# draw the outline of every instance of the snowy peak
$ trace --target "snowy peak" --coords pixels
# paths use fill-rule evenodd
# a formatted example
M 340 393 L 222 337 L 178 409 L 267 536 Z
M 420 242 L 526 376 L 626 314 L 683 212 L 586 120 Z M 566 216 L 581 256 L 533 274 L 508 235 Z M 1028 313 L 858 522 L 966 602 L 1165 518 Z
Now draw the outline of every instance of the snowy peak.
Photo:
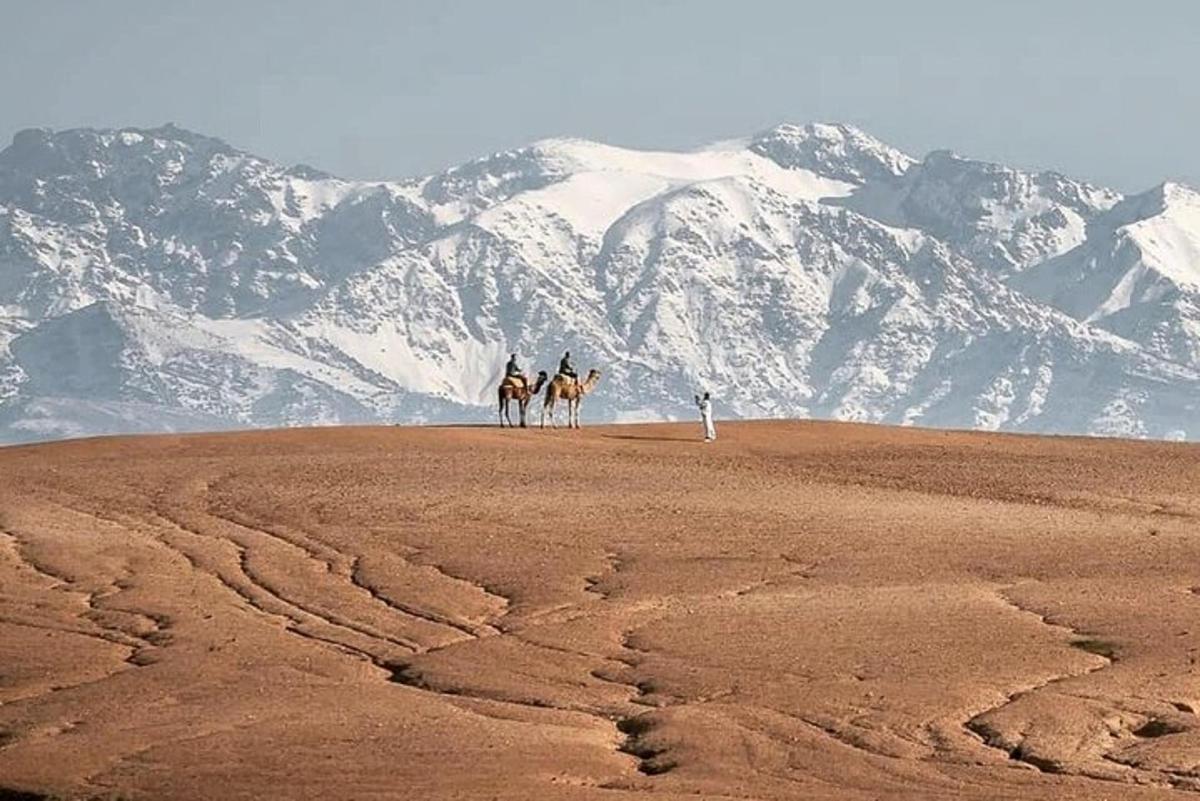
M 421 189 L 421 198 L 432 206 L 447 206 L 457 203 L 464 204 L 464 213 L 481 210 L 497 202 L 522 192 L 544 187 L 570 174 L 576 166 L 562 154 L 559 148 L 536 144 L 525 148 L 497 153 L 448 169 L 426 180 Z
M 1187 186 L 1174 183 L 1165 183 L 1152 192 L 1155 206 L 1159 207 L 1159 212 L 1124 226 L 1125 233 L 1137 243 L 1146 264 L 1175 282 L 1200 291 L 1200 193 Z
M 152 179 L 161 186 L 167 186 L 191 175 L 200 175 L 218 158 L 228 161 L 251 158 L 219 140 L 168 125 L 153 129 L 128 128 L 116 130 L 75 129 L 58 132 L 41 129 L 29 129 L 18 132 L 9 146 L 0 152 L 0 181 L 10 193 L 15 185 L 32 184 L 38 189 L 52 193 L 85 180 L 104 180 L 114 185 Z
M 711 182 L 760 183 L 788 196 L 811 201 L 847 195 L 854 185 L 798 168 L 787 168 L 748 149 L 745 142 L 729 143 L 686 152 L 653 151 L 624 148 L 578 139 L 544 140 L 524 149 L 497 154 L 431 178 L 422 189 L 422 199 L 431 204 L 435 217 L 443 224 L 466 222 L 516 238 L 536 236 L 539 249 L 553 242 L 569 250 L 596 245 L 610 227 L 640 204 L 658 202 L 670 194 Z
M 1111 209 L 1102 222 L 1113 229 L 1162 215 L 1171 216 L 1181 215 L 1185 217 L 1200 204 L 1200 192 L 1186 185 L 1174 182 L 1165 182 L 1140 194 L 1129 196 Z
M 864 186 L 843 204 L 867 215 L 899 226 L 916 228 L 949 243 L 1002 276 L 1013 274 L 1067 251 L 1084 240 L 1088 223 L 1120 201 L 1118 193 L 1067 178 L 1055 172 L 1027 172 L 983 161 L 964 158 L 948 150 L 933 151 L 895 180 L 877 182 Z
M 759 134 L 752 139 L 749 148 L 785 167 L 806 169 L 823 176 L 859 184 L 901 176 L 914 162 L 911 157 L 852 126 L 826 123 L 812 123 L 805 125 L 784 124 Z
M 965 158 L 947 149 L 930 152 L 916 169 L 917 173 L 913 177 L 923 183 L 941 187 L 956 199 L 965 203 L 975 212 L 999 221 L 1006 212 L 1019 214 L 1053 206 L 1070 209 L 1084 216 L 1092 216 L 1111 207 L 1120 200 L 1120 195 L 1110 190 L 1074 180 L 1053 171 L 1034 172 L 1018 170 L 990 162 Z
M 1132 340 L 1161 358 L 1200 368 L 1200 193 L 1184 185 L 1167 183 L 1125 199 L 1090 224 L 1087 239 L 1074 249 L 1014 280 L 1014 286 L 1079 319 Z
M 1087 245 L 1078 253 L 1069 254 L 1060 268 L 1083 261 L 1091 272 L 1104 265 L 1127 274 L 1131 271 L 1156 275 L 1174 286 L 1200 290 L 1200 192 L 1182 184 L 1167 182 L 1143 193 L 1128 197 L 1094 222 Z M 1109 302 L 1103 310 L 1092 311 L 1089 317 L 1118 310 Z
M 1169 181 L 1159 185 L 1158 190 L 1163 197 L 1164 207 L 1182 205 L 1193 207 L 1200 204 L 1200 190 L 1182 183 Z
M 286 169 L 233 148 L 220 141 L 168 125 L 157 129 L 25 131 L 0 156 L 0 230 L 8 255 L 0 280 L 3 302 L 34 318 L 63 313 L 99 300 L 116 298 L 155 307 L 165 304 L 213 315 L 252 314 L 303 303 L 341 275 L 390 255 L 395 241 L 409 245 L 429 226 L 428 213 L 415 207 L 401 187 L 342 181 L 305 167 Z

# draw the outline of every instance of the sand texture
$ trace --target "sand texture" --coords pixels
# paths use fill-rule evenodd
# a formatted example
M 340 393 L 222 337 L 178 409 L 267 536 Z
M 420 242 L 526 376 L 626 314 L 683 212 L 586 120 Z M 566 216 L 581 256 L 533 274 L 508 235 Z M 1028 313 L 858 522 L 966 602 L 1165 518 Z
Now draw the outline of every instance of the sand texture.
M 829 799 L 1190 799 L 1200 788 L 1200 450 L 1188 445 L 939 432 L 837 424 L 773 422 L 722 424 L 718 443 L 701 444 L 698 423 L 557 430 L 350 428 L 92 440 L 0 449 L 0 798 L 89 799 Z

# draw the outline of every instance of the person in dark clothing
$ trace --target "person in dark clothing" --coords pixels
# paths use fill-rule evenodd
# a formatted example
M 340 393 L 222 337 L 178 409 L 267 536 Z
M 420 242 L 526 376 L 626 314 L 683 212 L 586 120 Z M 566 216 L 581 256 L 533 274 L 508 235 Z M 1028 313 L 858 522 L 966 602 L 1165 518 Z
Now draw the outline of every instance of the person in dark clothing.
M 566 351 L 560 362 L 558 370 L 559 374 L 569 377 L 577 381 L 578 380 L 578 376 L 570 360 L 570 352 Z
M 517 362 L 517 354 L 513 353 L 506 365 L 505 372 L 506 377 L 512 377 L 523 378 L 523 374 Z

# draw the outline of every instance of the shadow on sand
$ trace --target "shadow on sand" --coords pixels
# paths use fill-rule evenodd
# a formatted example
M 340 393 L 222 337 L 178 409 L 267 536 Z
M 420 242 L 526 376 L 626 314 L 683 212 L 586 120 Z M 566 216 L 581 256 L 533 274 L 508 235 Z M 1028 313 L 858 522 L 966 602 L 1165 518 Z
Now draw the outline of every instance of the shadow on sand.
M 46 795 L 34 792 L 20 790 L 9 788 L 0 787 L 0 801 L 52 801 L 51 796 Z
M 629 440 L 651 442 L 699 442 L 701 441 L 698 437 L 675 436 L 657 436 L 605 434 L 601 438 L 608 439 Z

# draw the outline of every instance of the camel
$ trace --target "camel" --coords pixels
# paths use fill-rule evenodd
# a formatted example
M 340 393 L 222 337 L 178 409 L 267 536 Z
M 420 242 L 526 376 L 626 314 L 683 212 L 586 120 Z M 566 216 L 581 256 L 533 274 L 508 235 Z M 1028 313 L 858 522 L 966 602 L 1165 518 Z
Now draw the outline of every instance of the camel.
M 550 381 L 546 388 L 542 408 L 541 427 L 545 428 L 546 414 L 548 409 L 552 427 L 557 427 L 554 414 L 557 401 L 561 399 L 568 403 L 568 428 L 579 428 L 579 409 L 583 396 L 591 392 L 599 381 L 601 374 L 599 370 L 591 369 L 584 381 L 578 382 L 560 374 Z
M 518 401 L 520 427 L 527 428 L 526 414 L 527 408 L 532 398 L 536 397 L 547 380 L 547 373 L 543 370 L 538 373 L 536 381 L 531 388 L 527 380 L 521 380 L 506 376 L 502 381 L 498 389 L 499 411 L 500 424 L 503 429 L 506 419 L 510 429 L 513 425 L 509 412 L 509 405 L 512 400 Z

